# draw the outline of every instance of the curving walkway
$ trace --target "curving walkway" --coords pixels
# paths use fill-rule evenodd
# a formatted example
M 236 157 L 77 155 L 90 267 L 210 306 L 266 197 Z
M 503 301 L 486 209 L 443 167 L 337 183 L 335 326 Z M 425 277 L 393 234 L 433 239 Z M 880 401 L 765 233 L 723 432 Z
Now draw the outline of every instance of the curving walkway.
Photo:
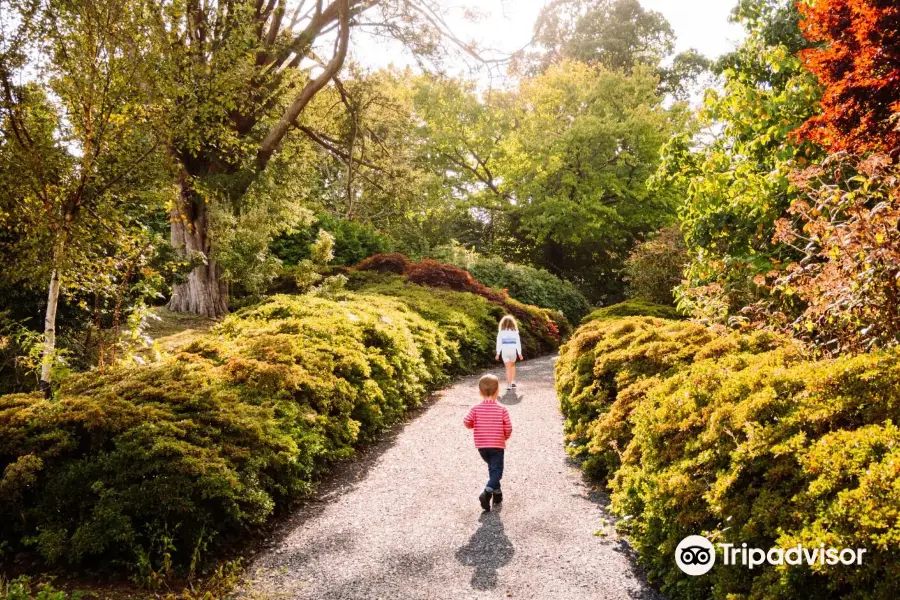
M 519 392 L 500 398 L 509 409 L 514 429 L 507 451 L 503 487 L 506 496 L 502 510 L 483 514 L 476 498 L 486 479 L 486 469 L 461 421 L 469 407 L 477 400 L 476 376 L 465 378 L 437 395 L 433 402 L 356 461 L 343 466 L 323 488 L 319 500 L 303 507 L 284 525 L 282 535 L 251 563 L 243 593 L 248 598 L 345 599 L 463 599 L 467 598 L 580 599 L 658 599 L 642 578 L 625 543 L 616 539 L 610 516 L 604 512 L 605 498 L 585 485 L 578 470 L 567 462 L 563 444 L 562 422 L 553 385 L 553 358 L 541 358 L 519 365 Z M 502 366 L 493 371 L 502 377 Z

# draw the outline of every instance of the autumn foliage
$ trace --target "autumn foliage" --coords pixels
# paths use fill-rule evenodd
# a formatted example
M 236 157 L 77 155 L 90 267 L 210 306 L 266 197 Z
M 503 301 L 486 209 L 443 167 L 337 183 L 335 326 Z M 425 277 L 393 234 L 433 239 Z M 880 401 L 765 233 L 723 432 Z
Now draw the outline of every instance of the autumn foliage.
M 406 272 L 408 281 L 420 285 L 450 289 L 456 291 L 466 291 L 486 298 L 495 302 L 504 303 L 509 297 L 507 293 L 489 288 L 477 280 L 467 271 L 455 266 L 428 259 L 424 259 L 418 263 L 410 265 Z
M 900 170 L 887 155 L 874 154 L 862 161 L 837 154 L 821 164 L 795 173 L 792 181 L 806 195 L 792 204 L 789 218 L 780 219 L 776 224 L 775 241 L 794 247 L 803 258 L 777 272 L 773 288 L 784 301 L 798 300 L 802 308 L 797 316 L 781 315 L 796 335 L 822 345 L 831 352 L 867 350 L 873 346 L 892 346 L 900 343 L 900 190 Z
M 797 132 L 800 138 L 814 141 L 832 152 L 847 151 L 860 153 L 870 151 L 892 153 L 900 149 L 900 21 L 900 7 L 895 0 L 819 0 L 812 2 L 799 2 L 798 7 L 802 15 L 801 27 L 807 39 L 820 45 L 800 52 L 805 67 L 816 75 L 824 88 L 821 113 L 807 121 Z
M 362 271 L 374 271 L 380 273 L 384 273 L 403 274 L 409 267 L 411 263 L 408 257 L 400 253 L 383 253 L 373 255 L 367 258 L 358 264 L 356 269 Z

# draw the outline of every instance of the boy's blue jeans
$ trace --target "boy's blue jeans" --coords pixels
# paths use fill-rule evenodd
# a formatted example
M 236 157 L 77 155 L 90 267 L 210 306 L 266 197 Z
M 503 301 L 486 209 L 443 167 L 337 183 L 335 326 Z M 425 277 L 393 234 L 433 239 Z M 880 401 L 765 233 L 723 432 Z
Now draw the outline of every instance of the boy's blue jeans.
M 485 489 L 490 492 L 499 494 L 501 493 L 500 482 L 503 474 L 504 462 L 504 449 L 498 448 L 480 448 L 479 452 L 483 460 L 488 464 L 489 478 Z

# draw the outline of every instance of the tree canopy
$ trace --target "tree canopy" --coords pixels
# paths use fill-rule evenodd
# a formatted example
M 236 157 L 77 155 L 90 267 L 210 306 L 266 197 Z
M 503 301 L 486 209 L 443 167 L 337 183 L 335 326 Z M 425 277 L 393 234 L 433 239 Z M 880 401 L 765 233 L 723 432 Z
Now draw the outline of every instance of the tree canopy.
M 811 140 L 831 151 L 864 152 L 868 151 L 895 152 L 900 148 L 900 132 L 896 126 L 900 113 L 900 6 L 887 0 L 821 0 L 814 3 L 798 3 L 802 16 L 801 27 L 805 36 L 816 45 L 803 51 L 801 56 L 804 66 L 817 77 L 824 88 L 821 114 L 811 117 L 798 132 L 801 137 Z
M 28 299 L 0 310 L 16 326 L 40 335 L 45 365 L 102 365 L 120 347 L 121 327 L 141 327 L 144 306 L 165 302 L 170 310 L 217 319 L 234 307 L 260 299 L 291 275 L 320 228 L 335 236 L 336 249 L 360 260 L 364 251 L 400 250 L 414 257 L 427 256 L 437 247 L 458 243 L 505 263 L 516 261 L 574 283 L 594 303 L 625 297 L 624 262 L 631 248 L 677 218 L 675 185 L 647 186 L 668 136 L 686 127 L 688 110 L 678 99 L 708 63 L 696 52 L 673 58 L 674 34 L 664 18 L 633 0 L 552 3 L 536 23 L 537 52 L 513 55 L 504 63 L 454 34 L 440 2 L 256 0 L 225 2 L 58 2 L 54 0 L 4 0 L 13 18 L 4 23 L 0 77 L 4 93 L 0 173 L 10 194 L 2 201 L 0 242 L 10 267 L 0 286 Z M 362 35 L 395 39 L 412 53 L 420 67 L 366 69 L 353 54 Z M 440 67 L 456 57 L 508 71 L 502 84 L 488 88 L 476 77 L 448 74 Z M 59 349 L 54 338 L 57 309 L 63 325 Z M 74 352 L 79 361 L 63 361 L 60 353 Z

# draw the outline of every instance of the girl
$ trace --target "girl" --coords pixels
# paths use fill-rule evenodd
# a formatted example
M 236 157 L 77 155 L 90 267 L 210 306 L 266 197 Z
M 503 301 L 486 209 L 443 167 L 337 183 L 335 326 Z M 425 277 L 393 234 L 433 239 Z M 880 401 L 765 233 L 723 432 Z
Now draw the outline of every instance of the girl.
M 500 321 L 496 344 L 497 360 L 501 359 L 505 363 L 506 371 L 506 391 L 516 387 L 515 376 L 515 365 L 517 355 L 519 360 L 523 360 L 520 338 L 516 321 L 512 316 L 506 315 Z

